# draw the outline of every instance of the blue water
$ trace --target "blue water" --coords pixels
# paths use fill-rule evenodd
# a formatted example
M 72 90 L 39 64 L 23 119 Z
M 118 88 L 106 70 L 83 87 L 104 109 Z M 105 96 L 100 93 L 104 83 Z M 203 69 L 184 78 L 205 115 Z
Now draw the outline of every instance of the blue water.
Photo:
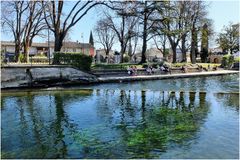
M 222 76 L 202 78 L 192 78 L 178 79 L 106 84 L 68 88 L 62 90 L 40 91 L 35 90 L 14 92 L 8 91 L 2 92 L 1 99 L 1 157 L 4 158 L 176 158 L 235 159 L 239 158 L 239 82 L 238 75 L 229 75 L 227 76 Z

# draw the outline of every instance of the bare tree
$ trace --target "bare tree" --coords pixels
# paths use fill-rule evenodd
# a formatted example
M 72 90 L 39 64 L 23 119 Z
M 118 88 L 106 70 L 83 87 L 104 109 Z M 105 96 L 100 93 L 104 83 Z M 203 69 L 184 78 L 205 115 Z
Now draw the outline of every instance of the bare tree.
M 182 53 L 182 59 L 183 62 L 187 62 L 187 58 L 186 54 L 187 52 L 190 48 L 190 36 L 191 14 L 192 11 L 188 8 L 190 8 L 192 4 L 191 1 L 181 1 L 179 2 L 180 12 L 181 17 L 182 15 L 183 21 L 181 21 L 182 28 L 186 31 L 182 34 L 180 42 L 182 43 L 178 45 L 178 46 Z
M 115 41 L 116 35 L 115 31 L 111 30 L 113 29 L 108 25 L 108 19 L 99 19 L 101 20 L 97 21 L 95 28 L 95 32 L 98 38 L 98 41 L 97 42 L 101 44 L 103 47 L 108 58 L 107 61 L 108 63 L 109 56 L 109 52 L 110 52 L 113 45 Z
M 155 45 L 159 51 L 161 51 L 163 55 L 164 59 L 167 59 L 167 56 L 168 52 L 166 47 L 167 43 L 167 39 L 168 40 L 166 35 L 160 32 L 157 33 L 160 34 L 154 37 L 153 38 Z
M 47 24 L 49 29 L 54 33 L 55 39 L 54 51 L 60 51 L 63 44 L 63 40 L 70 28 L 71 28 L 76 25 L 76 23 L 82 19 L 93 7 L 99 4 L 103 4 L 103 2 L 99 1 L 80 1 L 80 0 L 74 3 L 68 13 L 63 13 L 63 9 L 64 7 L 65 1 L 52 1 L 50 2 L 46 1 L 42 1 L 42 5 L 48 4 L 46 8 L 45 6 L 44 13 L 46 24 Z
M 34 37 L 39 36 L 41 31 L 47 28 L 46 27 L 45 23 L 43 23 L 43 15 L 41 3 L 36 1 L 15 1 L 13 2 L 9 1 L 5 1 L 3 2 L 2 3 L 2 24 L 3 28 L 12 34 L 13 34 L 15 42 L 15 51 L 17 59 L 18 59 L 18 54 L 19 54 L 22 47 L 24 48 L 25 58 L 26 61 L 28 62 L 29 47 L 31 46 Z M 9 28 L 10 30 L 6 29 Z
M 22 40 L 24 32 L 25 26 L 23 23 L 24 13 L 27 12 L 28 7 L 28 3 L 26 3 L 23 1 L 4 1 L 2 2 L 1 3 L 1 15 L 2 13 L 1 20 L 2 20 L 1 24 L 4 30 L 13 34 L 15 43 L 15 48 L 16 60 L 18 60 L 19 52 L 20 54 Z
M 181 8 L 182 5 L 180 1 L 174 1 L 172 2 L 167 2 L 166 1 L 164 9 L 160 8 L 159 13 L 162 17 L 165 17 L 164 21 L 161 23 L 161 27 L 160 27 L 162 32 L 167 35 L 173 54 L 173 61 L 171 62 L 175 63 L 176 61 L 176 50 L 179 43 L 182 37 L 187 31 L 188 30 L 184 30 L 183 25 L 182 26 L 184 19 Z
M 183 60 L 186 61 L 186 53 L 189 47 L 191 46 L 191 58 L 192 63 L 196 63 L 196 56 L 198 45 L 198 33 L 200 25 L 201 20 L 206 17 L 206 12 L 205 10 L 206 6 L 204 2 L 200 1 L 169 1 L 164 3 L 165 5 L 164 7 L 159 9 L 159 14 L 163 17 L 165 17 L 164 21 L 160 24 L 161 31 L 165 34 L 167 35 L 173 54 L 173 63 L 175 63 L 177 59 L 176 58 L 176 50 L 178 46 L 181 50 L 183 55 Z M 190 45 L 187 44 L 188 41 L 191 41 Z M 188 39 L 191 37 L 191 40 Z M 179 44 L 181 41 L 181 45 Z
M 165 3 L 162 2 L 150 1 L 145 1 L 141 2 L 138 2 L 139 5 L 135 11 L 137 16 L 139 17 L 140 23 L 142 27 L 142 35 L 140 35 L 142 39 L 142 46 L 141 59 L 140 63 L 146 63 L 146 58 L 147 42 L 155 36 L 155 35 L 150 34 L 152 33 L 154 29 L 153 29 L 156 24 L 161 22 L 164 20 L 157 16 L 156 16 L 155 12 L 157 11 L 157 7 L 158 8 L 164 7 L 161 5 Z
M 130 58 L 130 60 L 133 60 L 133 56 L 135 55 L 137 47 L 139 40 L 140 35 L 139 30 L 139 23 L 137 22 L 133 29 L 135 31 L 131 33 L 134 35 L 131 36 L 128 42 L 128 55 Z
M 43 10 L 43 9 L 40 2 L 34 1 L 29 1 L 28 4 L 29 7 L 27 11 L 27 15 L 25 25 L 25 29 L 23 39 L 23 44 L 25 56 L 26 61 L 28 62 L 29 60 L 29 48 L 32 44 L 34 37 L 39 36 L 41 36 L 40 32 L 47 28 L 46 24 L 44 23 Z
M 111 3 L 110 9 L 114 9 L 110 12 L 114 11 L 114 15 L 109 12 L 104 12 L 105 16 L 107 17 L 107 21 L 109 25 L 115 32 L 117 37 L 120 44 L 121 50 L 120 52 L 121 56 L 121 64 L 123 61 L 123 55 L 125 54 L 129 40 L 133 37 L 135 36 L 134 27 L 138 21 L 138 17 L 131 16 L 135 13 L 134 12 L 133 10 L 136 6 L 136 4 L 135 2 L 123 1 L 118 1 Z

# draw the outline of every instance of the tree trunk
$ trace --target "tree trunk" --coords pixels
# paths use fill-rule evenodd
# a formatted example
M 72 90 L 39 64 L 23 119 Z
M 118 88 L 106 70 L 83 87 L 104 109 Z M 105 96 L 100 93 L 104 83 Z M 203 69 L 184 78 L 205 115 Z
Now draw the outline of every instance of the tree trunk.
M 175 43 L 173 39 L 172 40 L 171 36 L 168 36 L 168 37 L 171 47 L 173 55 L 173 58 L 172 63 L 176 63 L 176 53 L 177 43 Z
M 120 63 L 123 63 L 123 59 L 124 51 L 124 45 L 122 41 L 121 43 L 121 51 L 120 52 L 121 56 Z
M 106 60 L 108 64 L 109 62 L 109 55 L 110 49 L 106 48 L 108 49 L 105 49 L 107 59 Z
M 146 53 L 147 45 L 146 40 L 143 39 L 142 53 L 141 63 L 140 61 L 141 65 L 142 63 L 146 63 Z
M 28 39 L 27 38 L 24 42 L 24 58 L 27 63 L 29 63 L 29 51 L 30 43 Z
M 60 52 L 63 45 L 63 43 L 64 35 L 59 34 L 55 33 L 55 39 L 54 48 L 54 52 Z M 58 64 L 61 62 L 57 61 L 53 61 L 53 64 Z
M 195 56 L 197 59 L 198 53 L 199 55 L 198 48 L 198 41 L 197 43 L 198 36 L 197 38 L 198 34 L 198 31 L 195 30 L 195 32 L 194 37 L 195 35 L 194 39 L 195 43 L 194 41 L 195 47 L 194 46 L 195 50 Z M 196 60 L 196 59 L 195 58 L 195 60 Z
M 66 35 L 66 32 L 59 32 L 61 31 L 55 33 L 55 40 L 54 51 L 56 52 L 60 52 L 63 45 L 63 41 Z
M 186 51 L 187 53 L 186 48 L 186 36 L 183 36 L 182 39 L 181 43 L 182 41 L 181 46 L 182 44 L 182 60 L 183 58 L 182 62 L 187 62 Z
M 60 52 L 62 47 L 63 41 L 64 40 L 60 40 L 62 39 L 56 37 L 55 39 L 54 48 L 55 53 L 56 52 Z
M 176 63 L 176 49 L 177 47 L 174 43 L 172 46 L 173 58 L 173 59 L 172 63 Z
M 146 63 L 146 57 L 145 53 L 146 55 L 147 43 L 147 16 L 145 12 L 144 17 L 143 26 L 144 24 L 143 29 L 143 42 L 142 51 L 142 55 L 141 59 L 140 64 L 145 63 Z
M 20 41 L 16 41 L 15 44 L 15 53 L 16 57 L 15 62 L 18 62 L 19 60 L 19 56 L 21 48 L 21 46 Z
M 191 57 L 191 63 L 194 64 L 196 63 L 196 39 L 195 41 L 196 35 L 195 36 L 196 32 L 195 27 L 193 27 L 191 34 L 192 34 L 191 47 L 191 54 L 190 59 Z
M 163 51 L 162 49 L 163 53 L 163 57 L 166 61 L 167 57 L 166 50 L 166 41 L 164 40 L 163 44 L 162 48 L 163 46 Z

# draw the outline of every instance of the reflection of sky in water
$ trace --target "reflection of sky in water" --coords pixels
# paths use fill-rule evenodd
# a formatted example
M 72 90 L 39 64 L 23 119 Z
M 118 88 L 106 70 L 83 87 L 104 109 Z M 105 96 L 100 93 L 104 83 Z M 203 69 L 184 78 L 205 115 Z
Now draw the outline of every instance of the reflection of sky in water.
M 93 90 L 77 90 L 32 92 L 20 92 L 16 93 L 2 94 L 1 109 L 2 115 L 2 140 L 2 157 L 11 158 L 153 158 L 237 158 L 239 149 L 238 137 L 239 133 L 239 105 L 238 82 L 236 82 L 236 76 L 228 76 L 224 77 L 200 78 L 190 79 L 155 81 L 148 81 L 130 84 L 131 83 L 95 85 Z M 177 86 L 177 89 L 167 87 L 174 84 Z M 179 89 L 185 92 L 177 91 Z M 198 92 L 203 90 L 207 92 Z M 225 84 L 226 89 L 223 88 Z
M 135 90 L 149 90 L 154 91 L 152 90 L 161 91 L 197 91 L 218 92 L 238 92 L 239 90 L 239 80 L 235 80 L 237 79 L 239 75 L 230 75 L 228 76 L 223 76 L 207 77 L 193 78 L 171 79 L 160 80 L 148 81 L 141 81 L 125 83 L 119 83 L 101 84 L 92 86 L 82 87 L 85 88 L 91 88 L 110 89 Z
M 198 138 L 190 141 L 188 146 L 182 146 L 178 148 L 173 148 L 167 152 L 161 155 L 161 158 L 172 158 L 176 157 L 183 158 L 195 158 L 199 159 L 204 158 L 204 159 L 208 158 L 221 159 L 227 159 L 231 158 L 231 155 L 236 158 L 239 157 L 239 122 L 239 105 L 236 109 L 235 106 L 228 106 L 223 102 L 228 100 L 226 99 L 217 99 L 215 95 L 209 94 L 207 101 L 211 103 L 211 107 L 208 116 L 205 120 L 205 123 L 201 127 L 199 132 L 197 136 Z M 239 97 L 239 94 L 234 94 L 233 97 Z M 237 103 L 240 101 L 236 102 Z

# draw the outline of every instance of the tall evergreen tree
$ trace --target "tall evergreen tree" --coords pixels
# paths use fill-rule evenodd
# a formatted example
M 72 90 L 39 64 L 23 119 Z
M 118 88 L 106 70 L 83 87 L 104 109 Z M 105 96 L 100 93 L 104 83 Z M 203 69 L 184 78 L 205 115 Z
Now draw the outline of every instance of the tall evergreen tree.
M 89 43 L 93 46 L 94 46 L 94 42 L 93 38 L 92 31 L 90 32 Z
M 208 55 L 208 35 L 209 37 L 208 29 L 208 25 L 205 23 L 202 28 L 202 32 L 201 47 L 201 61 L 206 63 Z

